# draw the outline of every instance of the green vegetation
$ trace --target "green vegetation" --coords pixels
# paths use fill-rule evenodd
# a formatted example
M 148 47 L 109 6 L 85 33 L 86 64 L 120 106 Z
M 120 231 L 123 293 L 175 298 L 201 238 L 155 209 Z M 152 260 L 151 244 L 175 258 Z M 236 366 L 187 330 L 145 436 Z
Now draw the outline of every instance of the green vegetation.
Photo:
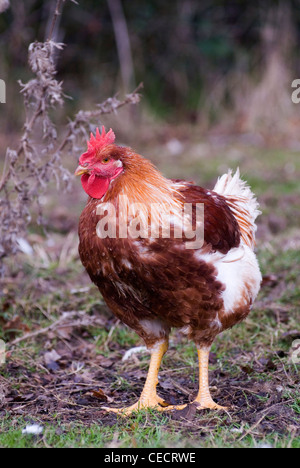
M 133 404 L 140 392 L 146 375 L 149 357 L 146 352 L 140 352 L 124 363 L 121 359 L 127 349 L 143 344 L 134 332 L 116 321 L 111 315 L 81 266 L 76 250 L 76 236 L 71 242 L 56 230 L 49 235 L 55 240 L 53 249 L 47 248 L 43 238 L 33 233 L 32 242 L 35 246 L 35 256 L 29 257 L 20 255 L 12 267 L 12 275 L 3 284 L 6 295 L 1 298 L 0 319 L 2 326 L 0 337 L 8 343 L 8 357 L 0 372 L 4 403 L 0 408 L 0 447 L 258 447 L 299 447 L 299 417 L 300 411 L 299 388 L 299 365 L 291 361 L 292 343 L 299 338 L 299 308 L 300 242 L 298 201 L 299 197 L 299 153 L 275 151 L 229 145 L 219 151 L 212 147 L 197 160 L 192 156 L 197 151 L 192 143 L 182 159 L 173 160 L 167 156 L 160 165 L 169 176 L 191 177 L 196 174 L 199 182 L 212 186 L 216 175 L 239 164 L 242 174 L 247 175 L 259 197 L 263 213 L 259 219 L 257 252 L 264 277 L 264 283 L 252 312 L 245 321 L 218 337 L 212 348 L 210 364 L 211 391 L 216 400 L 231 407 L 228 413 L 197 412 L 191 407 L 183 412 L 163 413 L 143 411 L 126 419 L 103 413 L 101 405 Z M 171 403 L 189 402 L 197 390 L 198 372 L 195 346 L 177 332 L 173 331 L 168 352 L 163 360 L 158 389 L 160 394 Z M 31 423 L 41 424 L 44 430 L 42 435 L 22 435 L 22 428 Z M 9 346 L 17 338 L 42 329 L 46 330 L 34 338 Z M 285 158 L 295 167 L 286 179 L 284 175 Z M 60 320 L 64 312 L 72 315 L 52 329 L 45 328 Z M 50 359 L 54 350 L 60 356 L 56 361 Z M 70 223 L 76 226 L 77 208 Z M 232 155 L 239 156 L 239 161 L 232 165 Z M 154 148 L 154 156 L 161 153 L 161 147 Z M 76 316 L 76 311 L 85 312 L 84 316 Z

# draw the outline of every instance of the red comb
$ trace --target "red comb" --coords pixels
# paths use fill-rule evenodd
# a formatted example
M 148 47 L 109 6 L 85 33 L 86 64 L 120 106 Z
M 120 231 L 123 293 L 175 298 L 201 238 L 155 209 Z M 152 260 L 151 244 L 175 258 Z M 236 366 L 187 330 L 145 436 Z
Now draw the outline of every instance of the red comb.
M 87 142 L 88 146 L 88 150 L 94 150 L 112 143 L 115 141 L 115 135 L 111 128 L 107 134 L 106 133 L 105 128 L 106 127 L 102 126 L 102 132 L 100 135 L 99 128 L 96 129 L 96 137 L 91 133 L 90 137 L 90 141 Z
M 87 143 L 88 149 L 86 153 L 82 154 L 79 161 L 86 156 L 90 156 L 94 153 L 99 149 L 102 148 L 107 145 L 114 143 L 115 139 L 115 135 L 112 129 L 110 129 L 107 134 L 103 125 L 102 127 L 102 131 L 100 135 L 99 128 L 96 129 L 96 133 L 95 137 L 91 132 L 90 139 Z

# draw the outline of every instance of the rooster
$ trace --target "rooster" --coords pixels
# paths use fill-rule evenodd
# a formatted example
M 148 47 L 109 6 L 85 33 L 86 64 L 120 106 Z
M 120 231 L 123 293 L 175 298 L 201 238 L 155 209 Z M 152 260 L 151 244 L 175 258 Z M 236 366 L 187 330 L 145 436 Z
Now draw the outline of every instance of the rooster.
M 167 350 L 170 330 L 174 327 L 181 330 L 196 345 L 199 363 L 199 390 L 194 402 L 198 408 L 227 409 L 214 402 L 209 392 L 208 365 L 210 348 L 216 336 L 246 318 L 261 286 L 261 274 L 254 252 L 256 224 L 255 219 L 259 213 L 256 199 L 248 186 L 240 178 L 238 169 L 234 175 L 230 172 L 219 178 L 213 190 L 209 191 L 185 181 L 166 179 L 152 163 L 129 148 L 116 145 L 113 130 L 106 132 L 103 126 L 102 131 L 96 130 L 96 136 L 92 134 L 86 152 L 81 155 L 75 175 L 80 175 L 83 188 L 89 196 L 87 204 L 81 215 L 79 225 L 79 252 L 81 260 L 92 281 L 97 286 L 105 301 L 116 317 L 136 332 L 144 341 L 151 354 L 149 369 L 143 390 L 138 401 L 129 407 L 104 409 L 124 416 L 142 408 L 155 408 L 160 411 L 183 409 L 186 405 L 168 405 L 157 393 L 158 373 L 163 356 Z M 204 206 L 204 217 L 197 218 L 196 206 Z M 185 205 L 192 207 L 187 215 L 183 216 Z M 164 224 L 164 211 L 169 214 L 168 223 Z M 181 226 L 183 234 L 179 236 L 177 228 Z M 164 235 L 164 227 L 169 227 L 168 235 Z M 203 234 L 197 240 L 197 231 Z

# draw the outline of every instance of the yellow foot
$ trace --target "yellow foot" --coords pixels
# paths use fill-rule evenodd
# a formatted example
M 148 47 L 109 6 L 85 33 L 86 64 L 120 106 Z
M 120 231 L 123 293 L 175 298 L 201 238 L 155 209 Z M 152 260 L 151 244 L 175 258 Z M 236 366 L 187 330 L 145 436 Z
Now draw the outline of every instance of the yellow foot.
M 197 404 L 197 409 L 200 410 L 205 409 L 224 410 L 224 411 L 228 410 L 228 407 L 224 407 L 215 403 L 210 397 L 209 399 L 199 400 L 196 399 L 193 403 Z
M 211 399 L 212 400 L 206 400 L 198 401 L 200 400 L 195 400 L 190 404 L 194 404 L 197 406 L 197 410 L 208 409 L 220 410 L 227 411 L 229 407 L 224 407 L 219 405 L 216 403 Z M 184 404 L 182 405 L 172 405 L 168 406 L 164 409 L 165 411 L 178 410 L 182 410 L 188 406 L 188 404 Z
M 177 410 L 182 410 L 188 406 L 188 404 L 184 404 L 182 405 L 171 405 L 167 406 L 164 410 L 166 411 Z
M 101 407 L 108 412 L 112 412 L 118 414 L 122 416 L 128 416 L 132 413 L 140 410 L 146 408 L 154 408 L 159 411 L 165 411 L 168 407 L 167 403 L 163 399 L 156 395 L 147 398 L 142 396 L 141 396 L 139 400 L 134 404 L 128 407 L 119 408 Z
M 163 411 L 182 410 L 188 406 L 188 404 L 178 405 L 169 405 L 160 397 L 157 396 L 150 399 L 141 398 L 134 404 L 128 407 L 119 408 L 101 407 L 108 412 L 112 412 L 119 415 L 124 416 L 128 416 L 133 413 L 145 408 L 153 408 L 158 411 L 162 412 Z M 201 402 L 197 400 L 195 400 L 191 403 L 196 405 L 198 410 L 208 409 L 221 410 L 225 411 L 228 410 L 228 407 L 224 407 L 219 405 L 212 400 L 205 400 Z

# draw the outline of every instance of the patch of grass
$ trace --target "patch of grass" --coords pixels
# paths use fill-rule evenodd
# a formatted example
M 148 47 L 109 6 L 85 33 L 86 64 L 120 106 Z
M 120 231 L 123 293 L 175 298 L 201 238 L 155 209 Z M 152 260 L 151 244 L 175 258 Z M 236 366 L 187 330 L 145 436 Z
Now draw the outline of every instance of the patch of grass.
M 27 425 L 23 419 L 15 420 L 12 427 L 10 421 L 2 421 L 0 428 L 0 448 L 7 448 L 86 448 L 100 448 L 104 447 L 119 448 L 135 448 L 139 447 L 154 448 L 174 447 L 179 448 L 193 448 L 197 447 L 208 448 L 255 448 L 267 447 L 280 448 L 300 448 L 300 438 L 292 434 L 283 439 L 274 432 L 267 437 L 259 438 L 252 434 L 241 439 L 242 428 L 234 424 L 229 424 L 226 428 L 222 427 L 219 420 L 218 429 L 204 431 L 201 427 L 187 438 L 182 439 L 182 433 L 176 424 L 172 431 L 168 428 L 168 418 L 150 411 L 142 411 L 134 417 L 126 420 L 119 418 L 114 425 L 106 426 L 99 420 L 88 427 L 75 422 L 67 424 L 57 421 L 56 428 L 49 424 L 45 425 L 43 434 L 38 436 L 22 434 L 22 429 Z M 250 430 L 247 424 L 242 430 Z

